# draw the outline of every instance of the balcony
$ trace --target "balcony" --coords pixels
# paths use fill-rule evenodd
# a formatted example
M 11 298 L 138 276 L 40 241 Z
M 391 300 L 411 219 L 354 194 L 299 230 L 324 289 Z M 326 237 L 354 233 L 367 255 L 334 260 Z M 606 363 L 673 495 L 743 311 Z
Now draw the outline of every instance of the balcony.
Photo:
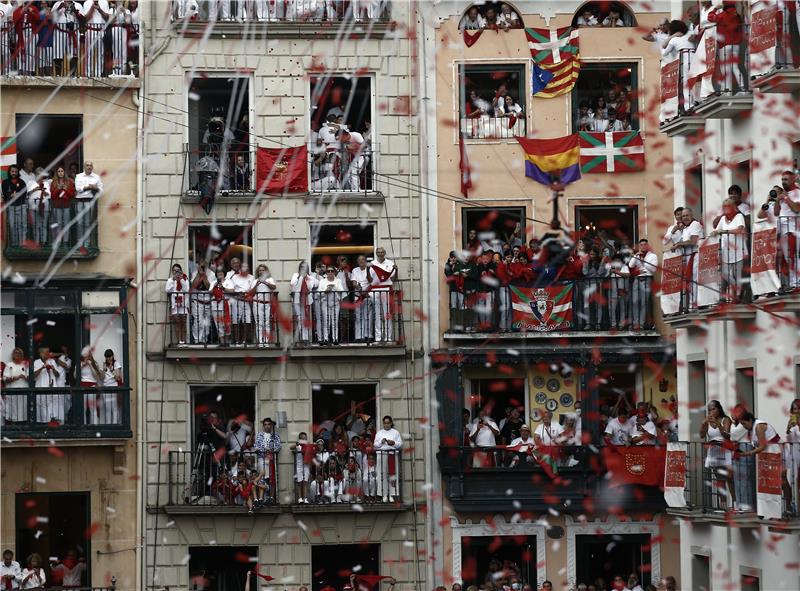
M 473 447 L 444 445 L 439 448 L 438 459 L 443 476 L 445 493 L 457 512 L 536 511 L 585 512 L 584 502 L 590 499 L 596 510 L 659 511 L 665 508 L 664 496 L 658 485 L 648 486 L 637 484 L 609 485 L 602 449 L 594 446 L 558 446 L 539 449 L 533 452 L 510 451 L 507 447 Z M 636 499 L 636 503 L 622 501 L 622 499 Z
M 366 36 L 375 33 L 383 34 L 391 21 L 391 2 L 353 3 L 336 1 L 326 2 L 315 0 L 299 0 L 258 3 L 232 2 L 229 7 L 219 5 L 212 0 L 172 0 L 172 17 L 175 28 L 185 32 L 202 32 L 210 25 L 214 34 L 266 35 L 271 38 L 313 35 L 332 38 L 337 35 L 341 26 L 350 26 L 349 35 Z
M 130 414 L 130 388 L 16 388 L 6 387 L 3 391 L 2 429 L 4 436 L 12 440 L 96 439 L 123 439 L 132 437 Z
M 622 337 L 639 336 L 659 336 L 654 324 L 653 308 L 652 277 L 585 279 L 542 284 L 515 284 L 493 287 L 483 284 L 473 289 L 458 288 L 450 290 L 450 325 L 443 338 L 454 340 L 496 338 L 524 340 L 548 338 L 587 338 L 600 333 L 604 336 L 614 335 Z
M 59 84 L 67 86 L 91 84 L 92 79 L 106 78 L 102 85 L 138 87 L 139 62 L 139 26 L 135 24 L 120 25 L 82 24 L 69 29 L 67 25 L 51 25 L 52 36 L 48 42 L 40 42 L 42 31 L 35 31 L 31 25 L 23 25 L 19 30 L 7 20 L 0 30 L 0 45 L 11 53 L 0 65 L 4 85 L 17 83 L 29 85 L 35 83 L 35 78 L 59 78 Z
M 523 114 L 518 117 L 492 117 L 486 116 L 473 118 L 465 117 L 460 117 L 460 132 L 465 140 L 512 140 L 518 137 L 525 137 L 526 133 L 525 118 Z
M 661 79 L 661 100 L 660 131 L 671 137 L 692 135 L 705 127 L 705 119 L 694 113 L 695 99 L 690 90 L 688 79 L 691 65 L 695 52 L 687 49 L 680 51 L 678 60 L 662 66 Z
M 45 202 L 44 208 L 38 209 L 28 203 L 10 206 L 6 209 L 5 220 L 5 234 L 6 238 L 4 252 L 5 257 L 11 260 L 37 260 L 54 258 L 58 260 L 66 258 L 87 259 L 98 257 L 100 253 L 97 236 L 98 223 L 95 203 L 73 199 L 68 208 L 53 208 L 51 202 Z
M 777 5 L 765 7 L 761 11 L 753 13 L 751 17 L 750 56 L 750 64 L 751 84 L 754 89 L 767 93 L 790 93 L 800 90 L 800 44 L 796 36 L 792 35 L 790 24 L 796 16 L 784 2 Z
M 694 442 L 680 442 L 680 455 L 674 461 L 668 460 L 668 472 L 675 468 L 677 478 L 671 483 L 675 485 L 683 484 L 683 495 L 671 499 L 668 513 L 698 521 L 728 525 L 734 523 L 744 527 L 764 524 L 783 531 L 800 529 L 800 514 L 798 502 L 798 478 L 800 466 L 800 443 L 774 443 L 755 456 L 740 456 L 741 452 L 751 450 L 753 445 L 746 443 Z M 681 486 L 675 486 L 676 494 Z M 669 477 L 665 485 L 670 485 Z

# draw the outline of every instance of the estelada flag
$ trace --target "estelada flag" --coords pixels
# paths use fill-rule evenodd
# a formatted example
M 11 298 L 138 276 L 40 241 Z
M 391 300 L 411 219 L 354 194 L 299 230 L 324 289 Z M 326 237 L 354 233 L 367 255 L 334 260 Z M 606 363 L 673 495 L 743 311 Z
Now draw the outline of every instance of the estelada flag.
M 607 472 L 610 474 L 609 486 L 635 485 L 652 486 L 662 486 L 664 481 L 665 449 L 661 447 L 649 446 L 620 446 L 608 445 L 602 448 L 602 452 Z
M 640 131 L 623 131 L 619 132 L 579 132 L 581 173 L 636 172 L 645 170 L 645 155 L 643 142 Z
M 568 184 L 581 179 L 580 164 L 580 150 L 578 134 L 573 134 L 559 138 L 539 139 L 516 138 L 525 152 L 525 175 L 542 184 L 549 186 L 555 183 Z
M 303 193 L 308 192 L 308 148 L 304 145 L 299 147 L 289 148 L 266 148 L 258 147 L 257 152 L 256 177 L 256 188 L 258 193 Z

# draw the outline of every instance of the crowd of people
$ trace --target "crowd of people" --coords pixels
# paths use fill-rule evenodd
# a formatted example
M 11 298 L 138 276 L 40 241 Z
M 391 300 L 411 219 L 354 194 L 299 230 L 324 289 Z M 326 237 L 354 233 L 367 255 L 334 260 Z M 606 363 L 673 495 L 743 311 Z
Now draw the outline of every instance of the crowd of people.
M 0 563 L 0 583 L 3 589 L 11 590 L 20 589 L 41 589 L 47 587 L 70 588 L 77 588 L 82 587 L 86 577 L 87 565 L 84 556 L 71 549 L 66 551 L 63 558 L 50 557 L 49 569 L 45 569 L 45 564 L 40 554 L 34 552 L 28 556 L 23 569 L 14 558 L 13 550 L 7 549 L 3 553 L 3 559 Z
M 309 153 L 311 161 L 311 176 L 310 189 L 315 192 L 336 190 L 353 191 L 370 190 L 373 184 L 372 171 L 373 158 L 372 147 L 372 129 L 370 120 L 364 121 L 360 131 L 351 130 L 344 120 L 347 110 L 346 101 L 328 108 L 324 122 L 313 121 L 309 135 Z
M 522 576 L 518 566 L 508 561 L 503 562 L 495 558 L 490 561 L 488 570 L 482 583 L 465 586 L 461 583 L 454 583 L 450 591 L 506 591 L 553 591 L 554 587 L 551 581 L 545 580 L 539 588 L 535 583 L 526 582 Z M 673 576 L 661 577 L 658 586 L 650 584 L 643 587 L 639 575 L 633 572 L 628 575 L 615 575 L 609 585 L 603 577 L 597 577 L 593 583 L 579 583 L 569 589 L 572 591 L 677 591 L 677 582 Z M 440 585 L 433 591 L 448 591 L 446 586 Z
M 226 259 L 220 256 L 210 262 L 192 262 L 191 278 L 185 274 L 180 264 L 174 264 L 165 285 L 175 344 L 268 345 L 277 343 L 277 320 L 278 314 L 277 283 L 265 264 L 258 265 L 255 275 L 251 274 L 248 264 L 237 257 Z M 392 342 L 399 337 L 393 317 L 396 309 L 394 301 L 398 270 L 393 261 L 387 258 L 384 247 L 377 247 L 375 259 L 368 263 L 365 255 L 358 256 L 354 268 L 346 255 L 338 256 L 335 265 L 319 261 L 312 273 L 306 260 L 301 262 L 290 280 L 295 342 L 302 344 L 336 345 L 342 342 L 370 343 Z
M 12 4 L 0 3 L 0 71 L 1 75 L 76 76 L 96 77 L 105 76 L 135 76 L 138 61 L 139 25 L 139 2 L 134 0 L 86 0 L 82 2 L 70 0 L 15 0 Z
M 519 15 L 515 12 L 509 4 L 505 3 L 501 3 L 498 10 L 496 3 L 488 2 L 480 6 L 478 5 L 472 5 L 462 19 L 460 25 L 460 29 L 473 30 L 478 30 L 487 29 L 499 31 L 500 30 L 508 31 L 512 29 L 521 29 L 523 25 Z
M 297 441 L 290 446 L 294 470 L 295 497 L 298 504 L 363 503 L 393 503 L 399 499 L 400 488 L 399 475 L 403 440 L 390 415 L 383 417 L 381 428 L 376 430 L 375 419 L 358 411 L 354 402 L 349 414 L 341 420 L 328 419 L 317 425 L 312 442 L 306 432 L 299 432 Z M 205 497 L 211 497 L 215 503 L 244 506 L 250 513 L 276 501 L 278 456 L 284 445 L 271 417 L 262 420 L 262 431 L 255 433 L 251 422 L 240 416 L 223 421 L 217 411 L 212 411 L 203 417 L 197 436 L 197 453 L 193 459 L 191 479 L 187 484 L 187 498 L 198 503 Z
M 489 328 L 505 332 L 515 330 L 509 285 L 520 284 L 545 286 L 562 282 L 582 282 L 574 295 L 576 299 L 576 325 L 591 330 L 632 328 L 637 331 L 653 323 L 650 310 L 651 280 L 658 267 L 658 259 L 645 238 L 640 239 L 635 252 L 627 238 L 611 235 L 602 228 L 594 237 L 586 236 L 571 245 L 569 241 L 555 233 L 548 232 L 539 239 L 533 238 L 525 245 L 520 223 L 508 235 L 501 237 L 492 232 L 479 234 L 475 229 L 468 230 L 464 251 L 451 251 L 443 269 L 449 288 L 452 329 L 457 331 L 474 332 Z
M 575 25 L 582 28 L 587 27 L 602 27 L 611 28 L 633 26 L 632 22 L 625 23 L 626 11 L 622 6 L 615 3 L 600 2 L 596 3 L 588 3 L 584 5 L 580 13 L 575 19 Z
M 53 177 L 43 166 L 37 166 L 32 157 L 25 157 L 21 168 L 15 164 L 8 167 L 7 174 L 1 185 L 3 204 L 6 213 L 8 230 L 7 245 L 13 247 L 70 247 L 75 246 L 87 248 L 92 245 L 95 226 L 94 212 L 96 207 L 96 202 L 103 194 L 103 180 L 94 170 L 93 161 L 85 160 L 83 172 L 79 172 L 77 164 L 60 164 L 55 167 Z
M 124 406 L 120 391 L 102 391 L 106 389 L 122 387 L 124 380 L 123 367 L 111 349 L 105 349 L 103 363 L 98 363 L 89 347 L 82 349 L 79 367 L 74 366 L 68 345 L 61 345 L 52 349 L 48 346 L 39 346 L 38 357 L 32 361 L 26 358 L 23 349 L 18 347 L 13 350 L 9 361 L 1 363 L 3 394 L 2 415 L 0 419 L 4 425 L 23 424 L 30 422 L 50 424 L 55 426 L 67 423 L 93 425 L 122 425 L 122 410 Z M 73 398 L 68 389 L 77 387 L 84 389 L 82 408 L 72 408 Z M 16 390 L 36 388 L 34 415 L 30 417 L 27 391 L 15 394 Z
M 632 105 L 631 100 L 632 92 L 629 87 L 619 84 L 615 84 L 604 92 L 587 100 L 581 100 L 578 105 L 578 112 L 577 123 L 578 131 L 595 132 L 614 132 L 631 130 Z
M 217 0 L 205 2 L 201 0 L 174 0 L 174 16 L 179 19 L 219 21 L 252 22 L 256 21 L 279 22 L 311 22 L 328 21 L 339 22 L 343 21 L 364 22 L 382 19 L 387 12 L 388 0 L 255 0 L 251 1 L 233 0 Z

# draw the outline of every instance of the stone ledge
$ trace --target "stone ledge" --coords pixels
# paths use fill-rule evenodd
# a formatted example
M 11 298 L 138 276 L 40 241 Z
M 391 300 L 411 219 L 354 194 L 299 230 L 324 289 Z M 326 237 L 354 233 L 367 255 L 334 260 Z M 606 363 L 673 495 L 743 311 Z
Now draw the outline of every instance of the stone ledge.
M 4 88 L 11 87 L 42 87 L 51 88 L 55 86 L 62 88 L 92 88 L 110 90 L 125 88 L 136 89 L 142 87 L 140 78 L 121 77 L 83 78 L 38 76 L 1 76 L 0 83 Z

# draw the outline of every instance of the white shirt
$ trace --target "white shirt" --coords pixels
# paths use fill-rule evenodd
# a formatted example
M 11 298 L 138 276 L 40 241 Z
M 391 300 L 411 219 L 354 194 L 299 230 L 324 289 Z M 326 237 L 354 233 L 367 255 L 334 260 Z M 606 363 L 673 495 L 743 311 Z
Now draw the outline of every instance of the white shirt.
M 591 131 L 598 133 L 602 133 L 608 130 L 609 124 L 609 120 L 605 118 L 596 118 L 591 121 Z
M 311 292 L 317 287 L 318 283 L 314 277 L 310 275 L 304 276 L 305 280 L 299 273 L 294 273 L 290 281 L 291 288 L 293 293 L 302 293 L 302 283 L 304 279 L 306 283 L 306 287 L 308 291 L 307 300 L 305 303 L 310 304 L 313 302 L 313 296 Z M 294 303 L 301 303 L 298 296 Z
M 399 450 L 402 446 L 402 438 L 400 432 L 394 428 L 388 430 L 382 429 L 376 432 L 376 433 L 373 445 L 376 450 Z M 394 444 L 383 443 L 383 439 L 392 440 Z
M 479 96 L 474 97 L 471 101 L 474 107 L 479 110 L 484 114 L 488 113 L 492 108 L 491 103 Z
M 653 439 L 645 439 L 641 437 L 642 433 L 638 428 L 634 418 L 634 424 L 629 427 L 632 438 L 637 437 L 637 441 L 632 441 L 632 445 L 655 445 L 656 428 L 654 423 L 649 420 L 642 426 L 642 429 L 653 437 Z
M 77 562 L 71 569 L 62 563 L 52 569 L 53 572 L 60 571 L 62 572 L 64 586 L 76 587 L 80 587 L 82 582 L 82 575 L 86 570 L 86 562 Z
M 780 206 L 779 217 L 796 217 L 799 215 L 793 211 L 785 202 L 781 201 Z M 793 189 L 787 192 L 789 199 L 795 203 L 800 203 L 800 189 Z M 790 229 L 794 231 L 794 228 Z
M 553 445 L 560 443 L 558 440 L 559 436 L 563 433 L 563 427 L 558 423 L 550 421 L 552 423 L 548 426 L 543 423 L 537 426 L 534 434 L 541 439 L 541 443 L 546 446 Z
M 110 387 L 120 387 L 115 377 L 114 372 L 118 369 L 121 373 L 122 367 L 119 361 L 115 360 L 113 365 L 114 366 L 110 368 L 104 363 L 102 367 L 103 375 L 103 386 Z
M 351 280 L 357 283 L 358 287 L 362 290 L 366 290 L 369 286 L 371 282 L 371 279 L 369 267 L 362 269 L 359 267 L 357 267 L 351 271 Z
M 44 388 L 55 387 L 58 376 L 61 372 L 53 359 L 42 361 L 40 357 L 34 361 L 33 370 L 35 374 L 39 369 L 44 368 L 35 379 L 35 387 L 40 388 Z M 48 366 L 52 371 L 47 371 Z
M 470 440 L 477 432 L 477 436 L 474 440 L 474 445 L 480 447 L 491 447 L 496 445 L 496 440 L 494 431 L 488 427 L 490 426 L 495 430 L 499 432 L 499 430 L 495 422 L 488 417 L 484 417 L 483 420 L 485 424 L 482 428 L 481 427 L 478 419 L 473 425 L 470 434 Z
M 25 380 L 17 380 L 4 384 L 4 389 L 23 388 L 28 387 L 28 368 L 26 364 L 22 363 L 18 364 L 12 361 L 4 367 L 2 378 L 6 381 L 19 376 L 24 376 Z
M 662 52 L 662 63 L 666 64 L 674 61 L 678 59 L 680 55 L 680 51 L 685 49 L 692 50 L 694 49 L 694 45 L 687 34 L 677 37 L 672 37 L 667 43 Z
M 250 426 L 239 421 L 240 428 L 236 431 L 232 431 L 229 426 L 228 430 L 229 432 L 228 437 L 229 453 L 237 453 L 243 451 L 243 446 L 252 432 Z
M 743 260 L 747 254 L 746 233 L 739 234 L 724 234 L 720 236 L 720 259 L 723 264 L 735 263 Z M 720 218 L 715 230 L 731 231 L 740 228 L 745 228 L 745 221 L 744 217 L 741 213 L 737 213 L 729 222 L 724 215 Z
M 12 560 L 10 566 L 6 566 L 4 561 L 0 561 L 0 577 L 7 575 L 10 575 L 14 577 L 11 582 L 11 589 L 19 589 L 22 578 L 22 572 L 19 563 L 16 561 Z M 2 589 L 5 589 L 5 581 L 1 581 Z
M 761 424 L 765 424 L 766 428 L 764 434 L 764 438 L 768 443 L 778 437 L 777 431 L 775 430 L 773 426 L 765 421 L 756 419 L 753 423 L 753 427 L 750 436 L 751 441 L 754 445 L 758 445 L 759 442 L 756 430 L 757 426 Z
M 698 220 L 693 220 L 689 225 L 682 230 L 680 242 L 688 242 L 693 236 L 697 236 L 701 240 L 704 236 L 704 232 L 703 227 Z M 682 254 L 687 254 L 695 251 L 699 247 L 696 245 L 694 246 L 687 246 L 682 248 L 686 251 Z
M 27 582 L 23 583 L 20 588 L 23 589 L 34 589 L 38 587 L 42 587 L 46 581 L 46 576 L 43 568 L 33 569 L 27 569 L 27 568 L 22 571 L 22 579 L 24 580 L 29 574 L 33 573 L 33 576 L 30 577 Z
M 535 440 L 531 437 L 525 440 L 522 439 L 522 437 L 518 437 L 510 442 L 510 447 L 524 446 L 528 446 L 532 449 L 535 445 Z M 522 452 L 526 451 L 528 450 L 524 448 L 519 450 Z
M 44 180 L 41 185 L 35 181 L 27 184 L 27 196 L 29 208 L 33 209 L 35 213 L 41 201 L 49 201 L 50 197 L 51 180 Z
M 59 365 L 60 373 L 55 383 L 56 387 L 67 387 L 67 376 L 72 368 L 72 360 L 66 355 L 63 354 L 58 357 L 58 360 L 65 364 L 66 367 Z
M 0 24 L 11 20 L 11 16 L 14 8 L 10 3 L 0 2 Z
M 231 290 L 237 293 L 246 293 L 252 290 L 255 286 L 256 281 L 254 276 L 248 273 L 247 275 L 243 275 L 239 272 L 231 275 L 227 278 L 223 285 L 226 290 Z
M 605 434 L 610 435 L 611 444 L 616 445 L 625 445 L 628 443 L 630 436 L 630 429 L 627 423 L 622 423 L 616 418 L 612 418 L 608 423 L 605 430 Z
M 86 173 L 82 172 L 76 175 L 75 181 L 76 199 L 91 199 L 96 196 L 91 191 L 86 188 L 90 185 L 96 185 L 98 191 L 96 195 L 100 196 L 103 190 L 103 184 L 99 175 L 93 172 L 87 175 Z
M 19 177 L 25 182 L 26 186 L 32 183 L 36 183 L 36 175 L 34 171 L 29 173 L 23 169 L 19 169 Z
M 335 277 L 332 281 L 325 278 L 321 279 L 316 290 L 320 293 L 324 293 L 328 291 L 328 287 L 332 285 L 331 292 L 341 292 L 345 291 L 340 280 Z
M 257 278 L 255 287 L 256 293 L 271 293 L 276 287 L 276 283 L 273 277 L 268 277 L 263 279 L 264 283 L 260 283 Z M 260 301 L 264 302 L 268 302 L 270 300 L 265 298 Z
M 476 20 L 471 20 L 468 15 L 464 17 L 461 28 L 469 30 L 473 30 L 484 29 L 486 25 L 486 20 L 482 15 L 478 14 L 475 19 Z
M 603 26 L 610 26 L 613 24 L 618 27 L 622 27 L 624 26 L 624 22 L 620 19 L 616 19 L 616 21 L 612 20 L 613 19 L 609 16 L 604 19 L 602 23 Z
M 382 262 L 378 261 L 377 259 L 372 262 L 371 267 L 372 282 L 373 288 L 389 288 L 393 283 L 393 279 L 397 278 L 397 269 L 393 261 L 387 258 Z M 376 268 L 381 270 L 384 274 L 388 273 L 389 277 L 383 280 L 379 278 Z
M 94 5 L 96 8 L 88 18 L 88 22 L 92 24 L 105 24 L 105 19 L 104 17 L 97 8 L 108 14 L 111 12 L 107 0 L 86 0 L 83 5 L 81 13 L 86 16 Z
M 678 229 L 678 224 L 677 222 L 669 226 L 662 240 L 662 244 L 666 246 L 680 242 L 682 230 Z
M 597 26 L 599 23 L 596 17 L 592 14 L 587 21 L 583 16 L 579 16 L 577 20 L 577 26 Z
M 517 13 L 512 11 L 507 14 L 501 12 L 498 16 L 497 20 L 497 24 L 502 27 L 508 26 L 509 27 L 515 27 L 519 26 L 520 21 L 519 17 Z
M 80 378 L 81 382 L 90 383 L 97 383 L 97 377 L 91 364 L 87 361 L 81 361 L 81 367 Z
M 638 270 L 637 276 L 653 276 L 658 267 L 658 257 L 653 251 L 647 251 L 643 257 L 638 253 L 630 258 L 628 262 L 628 267 L 633 271 L 634 269 Z

